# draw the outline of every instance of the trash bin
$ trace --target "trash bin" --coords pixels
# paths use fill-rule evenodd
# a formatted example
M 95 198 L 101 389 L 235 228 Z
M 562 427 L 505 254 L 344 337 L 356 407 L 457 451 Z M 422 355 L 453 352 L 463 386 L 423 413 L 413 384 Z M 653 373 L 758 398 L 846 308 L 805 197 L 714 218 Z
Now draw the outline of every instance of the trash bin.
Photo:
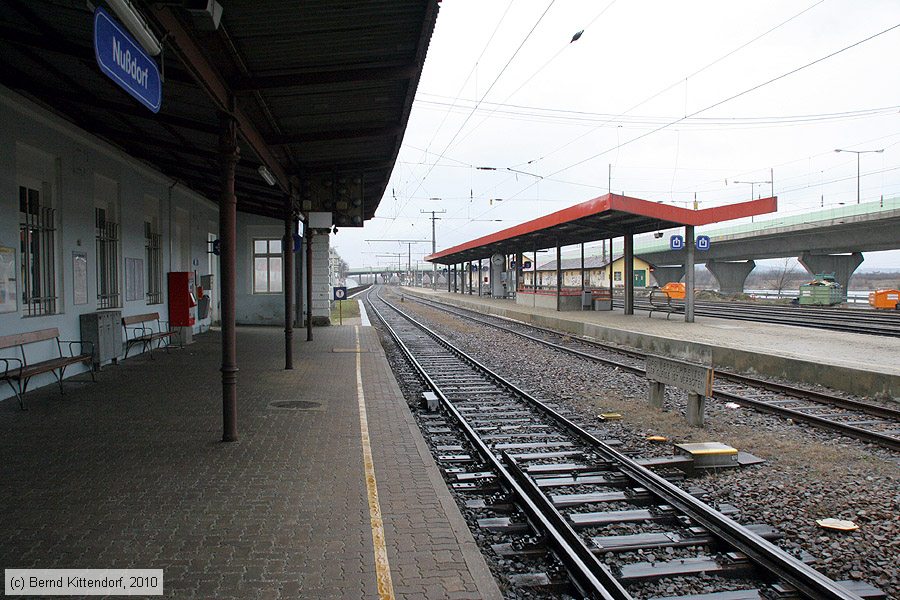
M 593 310 L 593 303 L 592 294 L 591 290 L 582 290 L 581 299 L 582 310 Z

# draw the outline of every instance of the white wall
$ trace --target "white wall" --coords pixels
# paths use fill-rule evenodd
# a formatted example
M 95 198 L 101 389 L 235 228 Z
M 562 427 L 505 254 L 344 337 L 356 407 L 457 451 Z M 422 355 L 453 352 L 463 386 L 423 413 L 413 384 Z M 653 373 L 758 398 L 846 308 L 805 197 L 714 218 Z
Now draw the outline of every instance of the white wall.
M 121 225 L 119 263 L 120 309 L 124 316 L 158 311 L 163 319 L 167 319 L 166 272 L 170 270 L 195 270 L 198 276 L 208 272 L 207 237 L 218 218 L 217 206 L 180 185 L 173 186 L 170 179 L 0 85 L 0 189 L 0 246 L 15 248 L 18 306 L 17 312 L 0 313 L 0 336 L 57 326 L 63 339 L 80 339 L 79 314 L 97 311 L 97 284 L 94 215 L 94 207 L 100 196 L 107 200 L 111 193 L 119 208 L 117 218 Z M 22 305 L 21 256 L 19 224 L 18 186 L 38 181 L 57 209 L 56 234 L 56 287 L 58 299 L 56 315 L 26 317 Z M 125 300 L 125 257 L 143 260 L 144 290 L 146 294 L 148 267 L 145 254 L 144 221 L 156 218 L 163 239 L 163 295 L 161 303 L 148 305 L 146 297 L 131 301 Z M 86 253 L 88 274 L 87 304 L 74 304 L 73 252 Z M 55 344 L 43 342 L 26 349 L 30 360 L 41 360 L 56 351 Z M 30 388 L 52 383 L 55 379 L 50 374 L 33 379 Z M 174 214 L 183 215 L 177 240 L 171 235 Z M 12 395 L 4 384 L 0 390 L 0 399 Z M 0 356 L 15 355 L 15 349 L 0 350 Z M 85 367 L 73 366 L 66 373 L 75 374 Z M 173 262 L 173 248 L 178 247 L 178 265 Z

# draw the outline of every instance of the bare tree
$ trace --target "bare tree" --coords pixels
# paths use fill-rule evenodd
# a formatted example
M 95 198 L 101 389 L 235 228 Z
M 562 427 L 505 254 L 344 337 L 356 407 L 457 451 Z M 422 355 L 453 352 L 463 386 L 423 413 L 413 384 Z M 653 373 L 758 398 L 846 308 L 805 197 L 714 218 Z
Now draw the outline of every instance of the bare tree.
M 800 272 L 795 259 L 792 257 L 785 257 L 782 261 L 780 265 L 772 270 L 769 281 L 773 289 L 777 291 L 779 298 L 782 293 L 791 283 L 797 279 Z

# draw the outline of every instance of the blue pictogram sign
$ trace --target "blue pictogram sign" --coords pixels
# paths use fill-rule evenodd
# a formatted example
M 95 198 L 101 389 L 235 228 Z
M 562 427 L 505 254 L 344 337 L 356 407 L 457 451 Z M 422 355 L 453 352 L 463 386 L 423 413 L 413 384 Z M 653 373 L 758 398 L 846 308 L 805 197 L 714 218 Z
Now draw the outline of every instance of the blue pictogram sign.
M 680 250 L 684 248 L 684 240 L 683 236 L 679 235 L 672 235 L 670 238 L 670 250 Z
M 160 75 L 155 62 L 126 31 L 123 27 L 101 8 L 97 7 L 94 13 L 94 42 L 95 56 L 100 69 L 118 85 L 154 113 L 159 113 L 162 93 Z
M 710 250 L 711 242 L 709 236 L 704 235 L 700 235 L 696 237 L 695 246 L 697 250 Z
M 342 300 L 346 299 L 347 295 L 347 287 L 333 287 L 334 300 Z

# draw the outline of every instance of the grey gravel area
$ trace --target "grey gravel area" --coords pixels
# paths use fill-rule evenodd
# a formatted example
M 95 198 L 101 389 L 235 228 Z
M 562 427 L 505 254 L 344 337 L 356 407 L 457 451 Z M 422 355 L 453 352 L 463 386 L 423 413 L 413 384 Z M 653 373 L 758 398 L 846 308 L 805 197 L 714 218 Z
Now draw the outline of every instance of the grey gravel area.
M 778 544 L 792 552 L 806 551 L 816 559 L 814 566 L 833 579 L 859 579 L 881 588 L 891 599 L 900 600 L 900 458 L 896 453 L 780 418 L 742 408 L 732 409 L 712 400 L 707 403 L 705 428 L 691 428 L 684 422 L 685 398 L 679 393 L 667 392 L 665 413 L 646 406 L 646 381 L 633 374 L 558 352 L 522 338 L 461 319 L 414 302 L 406 302 L 405 308 L 418 314 L 420 318 L 446 335 L 447 339 L 540 396 L 568 406 L 585 423 L 597 422 L 597 415 L 604 412 L 621 412 L 622 420 L 603 424 L 604 436 L 620 439 L 624 450 L 646 456 L 672 453 L 671 445 L 647 442 L 647 435 L 664 435 L 670 442 L 719 441 L 767 460 L 755 467 L 706 473 L 699 479 L 684 480 L 683 488 L 699 486 L 709 491 L 708 501 L 734 504 L 741 511 L 736 520 L 746 523 L 765 523 L 780 529 L 785 537 Z M 816 520 L 830 517 L 854 521 L 860 528 L 852 533 L 828 530 L 816 525 Z M 665 595 L 668 586 L 662 584 L 647 590 Z

